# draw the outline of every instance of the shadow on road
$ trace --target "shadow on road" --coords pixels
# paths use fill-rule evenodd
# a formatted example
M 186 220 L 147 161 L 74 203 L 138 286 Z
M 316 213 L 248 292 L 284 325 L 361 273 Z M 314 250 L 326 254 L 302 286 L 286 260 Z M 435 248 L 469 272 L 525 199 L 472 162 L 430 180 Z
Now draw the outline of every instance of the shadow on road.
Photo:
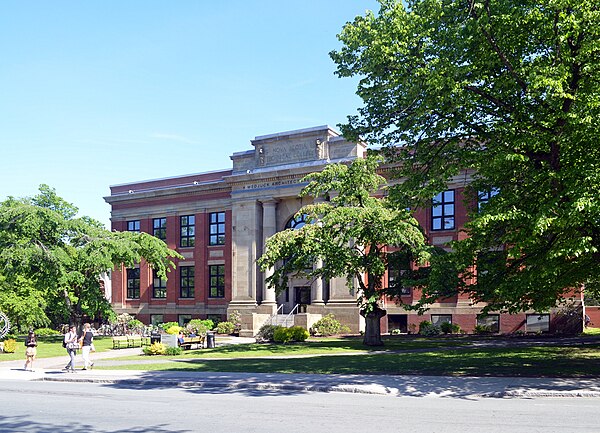
M 596 379 L 534 378 L 483 377 L 383 376 L 327 375 L 308 375 L 220 373 L 189 373 L 168 371 L 144 372 L 134 380 L 126 379 L 105 385 L 120 389 L 157 389 L 179 387 L 196 394 L 229 394 L 234 393 L 259 397 L 274 395 L 297 395 L 315 391 L 324 392 L 347 392 L 405 397 L 446 397 L 467 399 L 490 398 L 523 398 L 532 392 L 543 393 L 573 393 L 583 388 L 600 393 L 600 382 Z
M 65 433 L 87 433 L 91 432 L 104 433 L 188 433 L 194 430 L 175 430 L 168 428 L 161 424 L 141 427 L 129 427 L 125 429 L 115 429 L 105 428 L 99 429 L 98 426 L 93 426 L 83 423 L 74 423 L 70 425 L 65 425 L 63 421 L 56 420 L 56 422 L 50 421 L 42 423 L 33 421 L 26 416 L 13 417 L 7 416 L 0 416 L 0 432 L 17 432 L 46 433 L 54 433 L 58 432 Z

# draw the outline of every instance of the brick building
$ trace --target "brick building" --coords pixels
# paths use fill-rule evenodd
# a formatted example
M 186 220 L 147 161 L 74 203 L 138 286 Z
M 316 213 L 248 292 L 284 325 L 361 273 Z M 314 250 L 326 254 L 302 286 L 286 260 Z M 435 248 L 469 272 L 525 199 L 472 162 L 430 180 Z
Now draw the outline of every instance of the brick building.
M 331 163 L 348 162 L 365 154 L 365 144 L 349 142 L 328 126 L 310 128 L 256 137 L 251 143 L 254 148 L 231 155 L 231 169 L 111 186 L 111 195 L 105 198 L 111 207 L 112 230 L 147 232 L 160 238 L 184 257 L 166 281 L 156 277 L 145 263 L 130 269 L 121 269 L 112 273 L 112 303 L 116 312 L 128 312 L 147 324 L 171 321 L 183 323 L 193 318 L 226 318 L 229 312 L 236 310 L 242 313 L 242 335 L 253 335 L 272 314 L 291 314 L 295 324 L 308 327 L 325 314 L 332 313 L 355 332 L 365 328 L 356 305 L 356 295 L 343 278 L 328 281 L 291 279 L 288 290 L 278 296 L 264 284 L 265 276 L 256 265 L 266 239 L 277 231 L 300 226 L 304 223 L 293 216 L 308 201 L 298 196 L 303 186 L 302 177 Z M 523 313 L 514 315 L 494 314 L 478 319 L 479 307 L 473 306 L 467 297 L 459 296 L 436 304 L 424 315 L 405 310 L 391 301 L 384 303 L 388 315 L 382 319 L 382 331 L 410 331 L 424 319 L 439 323 L 450 321 L 470 333 L 478 323 L 488 325 L 497 332 L 534 331 L 553 331 L 556 314 Z M 465 235 L 460 230 L 466 219 L 464 189 L 469 180 L 466 174 L 453 180 L 447 190 L 433 199 L 431 208 L 418 210 L 415 214 L 433 244 L 442 246 Z M 405 304 L 419 298 L 418 291 L 407 290 L 402 299 Z M 388 270 L 387 279 L 397 278 L 402 268 Z

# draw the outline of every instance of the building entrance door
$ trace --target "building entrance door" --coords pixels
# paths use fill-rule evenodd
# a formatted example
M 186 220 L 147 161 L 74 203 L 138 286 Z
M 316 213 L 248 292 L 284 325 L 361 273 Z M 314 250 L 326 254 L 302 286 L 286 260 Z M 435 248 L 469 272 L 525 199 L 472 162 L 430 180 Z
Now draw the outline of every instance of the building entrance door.
M 295 304 L 299 304 L 298 313 L 306 313 L 306 306 L 311 303 L 311 287 L 302 286 L 300 287 L 295 287 Z

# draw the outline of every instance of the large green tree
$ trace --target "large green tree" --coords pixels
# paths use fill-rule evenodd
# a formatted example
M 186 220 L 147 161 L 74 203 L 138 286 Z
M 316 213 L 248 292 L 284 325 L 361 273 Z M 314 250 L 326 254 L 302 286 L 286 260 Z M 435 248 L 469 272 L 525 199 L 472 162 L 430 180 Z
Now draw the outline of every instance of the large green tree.
M 491 0 L 483 1 L 427 0 L 401 1 L 382 0 L 379 14 L 368 13 L 347 24 L 339 36 L 343 48 L 331 53 L 340 77 L 359 76 L 358 94 L 365 103 L 342 129 L 345 136 L 364 139 L 382 147 L 388 157 L 398 162 L 404 182 L 396 191 L 399 204 L 428 205 L 433 195 L 445 189 L 453 175 L 472 173 L 471 196 L 498 191 L 478 213 L 475 206 L 466 228 L 469 238 L 453 245 L 455 251 L 432 263 L 432 277 L 425 289 L 424 303 L 460 291 L 468 292 L 474 300 L 488 302 L 490 309 L 517 311 L 529 308 L 543 310 L 554 306 L 569 289 L 585 286 L 586 292 L 599 295 L 600 271 L 600 8 L 596 0 Z M 478 257 L 485 270 L 475 284 L 448 284 L 441 269 L 452 269 L 464 276 L 471 276 Z
M 395 254 L 404 253 L 419 261 L 428 256 L 424 236 L 417 222 L 408 210 L 393 208 L 386 197 L 377 198 L 372 196 L 384 187 L 386 180 L 375 172 L 381 160 L 372 156 L 365 159 L 356 159 L 351 165 L 339 164 L 329 165 L 321 172 L 311 174 L 304 179 L 308 184 L 301 192 L 302 196 L 313 196 L 318 201 L 299 210 L 297 215 L 304 215 L 308 223 L 298 229 L 289 229 L 277 233 L 267 240 L 265 251 L 258 262 L 263 270 L 274 267 L 274 273 L 266 281 L 279 293 L 286 288 L 290 275 L 300 274 L 309 279 L 321 277 L 327 279 L 344 276 L 350 289 L 358 288 L 358 304 L 366 324 L 364 339 L 365 345 L 381 345 L 380 318 L 386 313 L 379 307 L 383 295 L 394 295 L 394 288 L 383 287 L 383 278 L 389 262 Z
M 162 277 L 173 265 L 171 258 L 180 256 L 175 252 L 169 249 L 164 242 L 146 233 L 111 232 L 103 228 L 100 223 L 86 217 L 77 218 L 77 208 L 56 195 L 55 190 L 43 184 L 38 195 L 30 198 L 9 198 L 0 204 L 0 310 L 5 311 L 18 328 L 53 325 L 66 322 L 79 323 L 84 316 L 93 318 L 100 314 L 105 317 L 113 311 L 100 289 L 100 276 L 122 264 L 131 266 L 145 259 Z

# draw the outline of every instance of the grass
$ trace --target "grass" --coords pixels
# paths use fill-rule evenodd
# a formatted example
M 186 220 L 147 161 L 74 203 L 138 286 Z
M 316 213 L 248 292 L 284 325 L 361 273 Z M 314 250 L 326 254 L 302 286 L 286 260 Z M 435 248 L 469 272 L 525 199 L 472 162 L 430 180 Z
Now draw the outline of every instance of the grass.
M 469 376 L 512 376 L 535 377 L 600 377 L 600 344 L 586 347 L 546 347 L 471 349 L 467 348 L 441 351 L 433 349 L 427 352 L 370 354 L 366 355 L 318 356 L 307 358 L 273 359 L 257 358 L 221 359 L 207 360 L 181 359 L 142 365 L 128 364 L 110 368 L 155 371 L 160 370 L 183 371 L 281 373 L 335 374 L 403 374 Z
M 38 338 L 37 354 L 37 358 L 46 358 L 66 355 L 66 349 L 62 347 L 62 339 L 56 339 Z M 16 353 L 0 353 L 0 361 L 8 361 L 25 359 L 25 348 L 24 343 L 25 337 L 21 337 L 17 340 Z M 98 353 L 112 349 L 112 339 L 109 337 L 94 337 L 94 345 Z
M 498 339 L 495 337 L 451 337 L 423 338 L 387 337 L 383 348 L 364 348 L 360 338 L 316 339 L 299 344 L 278 345 L 262 344 L 237 345 L 225 346 L 210 350 L 194 350 L 177 357 L 140 357 L 120 358 L 122 363 L 110 368 L 155 371 L 161 370 L 184 371 L 330 374 L 395 374 L 474 376 L 572 377 L 600 377 L 600 342 L 583 346 L 558 346 L 515 348 L 478 348 L 472 344 L 477 341 Z M 154 361 L 143 365 L 126 362 L 141 359 Z M 310 355 L 312 357 L 280 358 L 268 357 Z
M 274 344 L 239 344 L 223 346 L 211 349 L 186 350 L 181 355 L 168 357 L 172 359 L 183 359 L 181 360 L 200 358 L 250 358 L 280 356 L 337 355 L 353 353 L 386 352 L 392 352 L 402 350 L 414 350 L 461 346 L 473 344 L 469 341 L 464 339 L 440 339 L 412 338 L 384 337 L 385 347 L 367 347 L 363 345 L 361 337 L 347 337 L 345 338 L 327 338 L 311 339 L 304 343 Z M 139 360 L 141 356 L 135 355 L 133 356 L 113 358 L 117 360 Z M 217 342 L 221 340 L 219 336 Z
M 282 345 L 274 344 L 242 344 L 222 346 L 216 348 L 185 351 L 182 355 L 166 357 L 134 356 L 114 358 L 114 365 L 105 369 L 231 372 L 332 374 L 396 374 L 475 376 L 571 377 L 600 377 L 600 340 L 576 346 L 508 347 L 480 348 L 473 343 L 489 340 L 499 340 L 499 337 L 454 336 L 427 338 L 400 336 L 384 337 L 385 346 L 372 348 L 363 347 L 361 337 L 310 339 L 304 343 Z M 38 347 L 38 357 L 65 356 L 65 351 L 59 341 L 51 342 L 41 340 Z M 0 360 L 24 360 L 24 345 L 20 340 L 15 354 L 0 354 Z M 113 347 L 111 338 L 96 337 L 94 341 L 98 351 L 108 351 Z M 134 361 L 152 361 L 143 365 Z M 298 356 L 295 358 L 280 358 L 284 356 Z
M 582 335 L 589 336 L 600 336 L 600 328 L 596 328 L 588 327 L 583 331 Z

